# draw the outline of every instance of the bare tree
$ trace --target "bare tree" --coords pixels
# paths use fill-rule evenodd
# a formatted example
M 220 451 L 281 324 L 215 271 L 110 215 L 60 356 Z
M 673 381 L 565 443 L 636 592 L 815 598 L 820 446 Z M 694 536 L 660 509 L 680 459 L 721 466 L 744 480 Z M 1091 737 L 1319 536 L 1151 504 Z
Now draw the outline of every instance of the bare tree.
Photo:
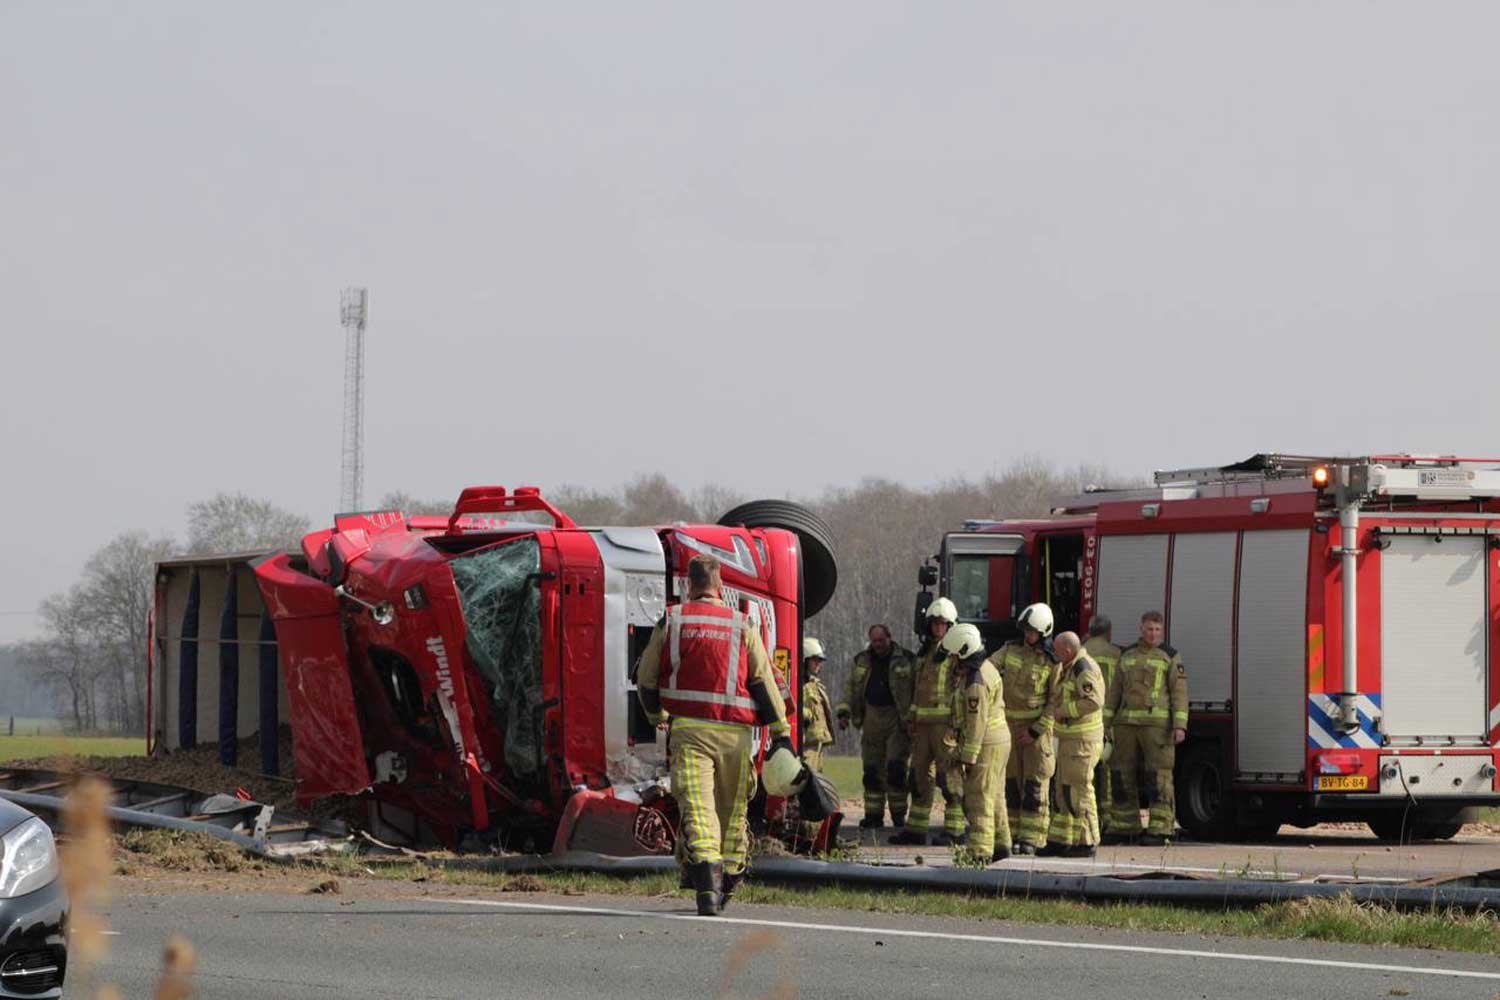
M 710 483 L 693 492 L 690 499 L 690 505 L 694 513 L 693 520 L 705 523 L 717 523 L 721 516 L 750 498 L 738 491 L 722 485 Z
M 152 537 L 144 532 L 132 532 L 120 535 L 94 553 L 85 566 L 81 581 L 69 594 L 64 609 L 76 619 L 72 625 L 86 633 L 97 652 L 111 667 L 110 675 L 117 692 L 118 710 L 113 713 L 124 729 L 135 732 L 144 722 L 147 643 L 145 627 L 154 596 L 154 564 L 170 555 L 174 544 L 168 537 Z M 45 603 L 43 617 L 51 635 L 58 636 L 61 619 L 55 616 L 49 619 Z
M 105 666 L 86 620 L 91 616 L 91 599 L 81 584 L 76 584 L 70 591 L 46 599 L 40 607 L 40 614 L 48 634 L 46 638 L 23 643 L 20 648 L 19 662 L 23 670 L 55 692 L 60 702 L 70 713 L 77 732 L 97 728 L 96 687 Z
M 188 551 L 193 554 L 209 554 L 295 548 L 311 526 L 307 517 L 284 509 L 266 500 L 254 498 L 242 493 L 219 493 L 209 499 L 190 504 L 188 508 Z
M 400 511 L 408 515 L 447 515 L 452 512 L 455 500 L 422 499 L 401 490 L 385 494 L 377 504 L 377 509 L 389 511 Z
M 666 524 L 680 520 L 695 520 L 695 512 L 690 501 L 670 480 L 660 473 L 637 477 L 625 486 L 622 493 L 621 523 L 632 525 Z
M 555 490 L 545 492 L 549 501 L 581 525 L 621 525 L 625 523 L 622 515 L 623 505 L 617 495 L 571 484 L 565 484 Z

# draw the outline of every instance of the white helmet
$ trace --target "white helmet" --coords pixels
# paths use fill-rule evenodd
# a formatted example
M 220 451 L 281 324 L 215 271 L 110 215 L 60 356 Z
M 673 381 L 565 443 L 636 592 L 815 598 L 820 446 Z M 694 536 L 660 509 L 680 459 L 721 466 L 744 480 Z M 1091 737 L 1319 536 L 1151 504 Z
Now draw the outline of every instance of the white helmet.
M 827 659 L 823 645 L 819 639 L 810 637 L 804 637 L 802 644 L 802 659 L 805 660 L 812 658 Z
M 1028 628 L 1036 630 L 1043 638 L 1050 636 L 1054 627 L 1053 613 L 1045 603 L 1036 603 L 1025 608 L 1017 618 L 1017 625 L 1024 630 Z
M 949 598 L 943 597 L 936 597 L 927 607 L 925 614 L 926 619 L 938 619 L 946 622 L 951 626 L 957 622 L 958 618 L 957 608 Z
M 786 797 L 794 794 L 802 788 L 805 766 L 798 756 L 788 747 L 784 745 L 777 749 L 764 760 L 762 768 L 762 781 L 768 794 L 773 796 Z
M 977 626 L 967 623 L 960 623 L 950 628 L 941 641 L 942 650 L 963 660 L 983 650 L 983 640 Z

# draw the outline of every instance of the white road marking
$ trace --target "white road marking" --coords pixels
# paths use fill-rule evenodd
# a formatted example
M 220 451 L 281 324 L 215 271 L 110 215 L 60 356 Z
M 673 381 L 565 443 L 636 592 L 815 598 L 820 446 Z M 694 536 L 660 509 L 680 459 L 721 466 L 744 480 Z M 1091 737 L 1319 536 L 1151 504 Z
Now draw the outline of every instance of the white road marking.
M 685 921 L 696 921 L 787 930 L 824 931 L 873 936 L 935 939 L 1021 946 L 1264 963 L 1421 975 L 1442 976 L 1500 981 L 1500 972 L 1486 972 L 1257 954 L 1110 944 L 986 935 L 773 920 L 724 916 L 705 918 L 695 914 L 477 899 L 432 897 L 432 901 L 494 908 Z

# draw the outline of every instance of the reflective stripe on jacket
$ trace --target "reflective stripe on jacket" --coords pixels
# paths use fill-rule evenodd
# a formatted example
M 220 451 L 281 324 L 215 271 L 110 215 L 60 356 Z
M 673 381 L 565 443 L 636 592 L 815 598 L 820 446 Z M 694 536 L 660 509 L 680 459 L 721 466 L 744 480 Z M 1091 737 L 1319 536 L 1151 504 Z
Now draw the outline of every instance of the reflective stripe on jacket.
M 1055 718 L 1055 733 L 1060 737 L 1077 737 L 1103 732 L 1104 726 L 1103 705 L 1106 691 L 1101 670 L 1088 653 L 1080 650 L 1071 664 L 1061 666 L 1059 679 L 1050 707 Z
M 951 713 L 950 679 L 953 667 L 951 657 L 935 642 L 931 642 L 930 647 L 920 657 L 917 662 L 912 703 L 907 719 L 917 723 L 948 724 Z
M 954 727 L 958 730 L 959 744 L 958 753 L 961 763 L 975 764 L 983 745 L 1007 743 L 1011 740 L 1004 709 L 1003 681 L 1000 674 L 989 660 L 982 661 L 977 670 L 967 671 L 967 682 L 959 698 L 955 699 L 955 709 L 959 716 Z
M 1188 719 L 1185 669 L 1175 649 L 1165 645 L 1153 647 L 1139 643 L 1123 650 L 1109 694 L 1107 705 L 1112 711 L 1113 724 L 1140 725 L 1159 725 L 1185 729 Z
M 1003 681 L 1006 718 L 1013 724 L 1037 720 L 1038 735 L 1052 728 L 1052 720 L 1044 715 L 1044 709 L 1048 702 L 1057 672 L 1057 662 L 1049 643 L 1044 641 L 1029 647 L 1021 640 L 1012 640 L 989 659 L 998 669 Z
M 719 604 L 695 600 L 668 608 L 664 622 L 666 633 L 661 655 L 660 696 L 661 705 L 674 715 L 747 725 L 757 724 L 756 704 L 748 690 L 747 618 L 739 612 Z

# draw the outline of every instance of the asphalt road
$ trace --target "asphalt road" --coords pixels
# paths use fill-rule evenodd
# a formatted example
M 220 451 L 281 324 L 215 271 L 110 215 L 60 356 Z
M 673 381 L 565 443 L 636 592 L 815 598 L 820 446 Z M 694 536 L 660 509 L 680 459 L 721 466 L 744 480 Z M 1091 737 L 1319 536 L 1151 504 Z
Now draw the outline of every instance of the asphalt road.
M 722 918 L 698 919 L 685 901 L 495 893 L 461 898 L 330 896 L 269 892 L 238 895 L 128 890 L 116 898 L 109 921 L 118 932 L 102 974 L 128 997 L 150 997 L 163 941 L 174 932 L 188 936 L 200 957 L 196 996 L 211 1000 L 279 998 L 575 997 L 588 996 L 670 998 L 793 996 L 910 1000 L 915 997 L 1005 997 L 1131 1000 L 1174 998 L 1361 997 L 1493 998 L 1500 994 L 1500 961 L 1479 956 L 1295 942 L 1257 941 L 736 905 Z

